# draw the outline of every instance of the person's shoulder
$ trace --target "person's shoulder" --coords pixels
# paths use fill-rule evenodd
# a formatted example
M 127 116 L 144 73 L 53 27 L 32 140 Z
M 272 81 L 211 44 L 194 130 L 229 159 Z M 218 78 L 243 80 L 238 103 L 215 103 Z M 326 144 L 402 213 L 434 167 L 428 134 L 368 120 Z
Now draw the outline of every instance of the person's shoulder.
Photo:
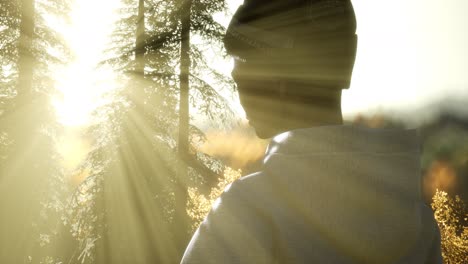
M 215 203 L 214 210 L 219 207 L 217 206 L 224 207 L 237 208 L 242 207 L 242 210 L 252 210 L 260 212 L 266 210 L 269 204 L 275 199 L 267 172 L 261 171 L 247 175 L 240 178 L 228 185 Z
M 266 172 L 262 171 L 256 172 L 242 177 L 229 184 L 225 189 L 222 195 L 227 196 L 235 196 L 240 195 L 244 196 L 259 192 L 263 189 L 268 185 L 268 177 Z
M 248 188 L 252 186 L 253 185 L 261 184 L 267 181 L 267 176 L 265 171 L 259 171 L 254 173 L 246 175 L 240 178 L 235 181 L 240 188 Z

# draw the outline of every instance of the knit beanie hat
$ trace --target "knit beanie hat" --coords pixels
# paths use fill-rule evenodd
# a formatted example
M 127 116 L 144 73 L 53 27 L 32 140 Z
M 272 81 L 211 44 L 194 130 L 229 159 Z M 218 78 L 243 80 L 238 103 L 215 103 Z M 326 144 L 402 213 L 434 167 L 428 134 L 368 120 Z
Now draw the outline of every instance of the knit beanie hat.
M 239 60 L 253 64 L 258 64 L 264 71 L 257 74 L 268 74 L 272 78 L 296 82 L 304 82 L 322 88 L 349 88 L 357 48 L 356 23 L 354 10 L 350 0 L 245 0 L 235 13 L 228 27 L 224 40 L 227 52 Z

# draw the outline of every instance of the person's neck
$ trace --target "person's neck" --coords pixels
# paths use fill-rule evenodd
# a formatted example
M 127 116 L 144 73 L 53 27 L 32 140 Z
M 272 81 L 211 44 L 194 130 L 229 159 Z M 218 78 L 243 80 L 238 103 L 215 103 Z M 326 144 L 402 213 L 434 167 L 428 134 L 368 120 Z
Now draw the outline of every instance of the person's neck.
M 316 108 L 305 111 L 302 108 L 302 112 L 294 114 L 290 112 L 286 115 L 283 116 L 283 120 L 277 124 L 276 130 L 276 134 L 297 129 L 309 128 L 321 126 L 343 125 L 343 120 L 341 108 L 328 109 L 326 110 L 320 108 L 320 111 Z
M 278 97 L 276 103 L 275 107 L 272 108 L 270 127 L 264 135 L 264 138 L 269 137 L 288 131 L 299 129 L 321 126 L 343 125 L 343 120 L 341 106 L 341 90 L 331 90 L 319 89 L 314 93 L 319 95 L 313 97 L 307 96 L 292 96 L 286 92 Z

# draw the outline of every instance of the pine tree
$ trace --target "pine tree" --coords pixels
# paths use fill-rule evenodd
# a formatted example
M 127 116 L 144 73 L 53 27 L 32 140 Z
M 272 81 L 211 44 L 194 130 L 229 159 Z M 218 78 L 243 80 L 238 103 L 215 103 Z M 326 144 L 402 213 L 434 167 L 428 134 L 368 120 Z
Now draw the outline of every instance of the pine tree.
M 220 163 L 196 151 L 194 145 L 197 138 L 203 138 L 203 133 L 190 122 L 188 114 L 189 108 L 201 111 L 213 119 L 225 117 L 232 114 L 227 103 L 198 73 L 209 72 L 218 80 L 227 81 L 222 75 L 209 68 L 200 50 L 190 42 L 190 34 L 219 44 L 224 29 L 212 20 L 212 13 L 225 9 L 225 3 L 221 1 L 138 1 L 125 0 L 121 9 L 121 18 L 117 23 L 109 51 L 111 58 L 102 63 L 112 65 L 120 75 L 120 88 L 110 104 L 98 111 L 106 121 L 92 128 L 89 133 L 95 140 L 95 148 L 84 165 L 91 168 L 90 176 L 80 187 L 88 190 L 87 198 L 96 202 L 83 204 L 74 203 L 73 212 L 96 212 L 92 215 L 76 214 L 69 221 L 87 227 L 91 232 L 76 236 L 80 245 L 77 256 L 86 256 L 78 260 L 88 263 L 127 263 L 132 260 L 141 263 L 175 263 L 179 261 L 188 242 L 192 226 L 187 215 L 187 186 L 200 186 L 209 182 L 214 186 L 223 167 Z M 124 230 L 125 226 L 131 226 L 131 230 Z
M 2 34 L 2 48 L 0 54 L 2 65 L 0 73 L 0 145 L 0 179 L 2 183 L 0 187 L 0 207 L 4 213 L 0 222 L 0 243 L 3 247 L 0 251 L 0 263 L 23 263 L 27 261 L 37 260 L 41 258 L 40 240 L 41 228 L 45 227 L 41 215 L 44 209 L 44 202 L 48 202 L 48 188 L 58 172 L 55 151 L 53 145 L 53 122 L 51 109 L 47 97 L 52 91 L 51 75 L 51 66 L 62 59 L 48 52 L 52 49 L 56 48 L 64 50 L 63 43 L 52 30 L 46 24 L 43 19 L 44 7 L 52 7 L 58 4 L 66 6 L 65 2 L 37 2 L 33 0 L 22 0 L 20 1 L 1 1 L 0 6 L 0 26 Z

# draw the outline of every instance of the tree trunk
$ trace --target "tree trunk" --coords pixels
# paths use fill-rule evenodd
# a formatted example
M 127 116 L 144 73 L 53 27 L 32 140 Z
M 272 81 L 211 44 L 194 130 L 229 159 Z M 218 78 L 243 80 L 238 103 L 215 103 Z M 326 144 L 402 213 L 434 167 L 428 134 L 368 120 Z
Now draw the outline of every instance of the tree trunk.
M 34 60 L 32 52 L 32 41 L 34 37 L 34 17 L 35 11 L 34 4 L 34 0 L 22 0 L 21 2 L 22 6 L 21 7 L 22 11 L 21 15 L 20 32 L 18 52 L 19 52 L 18 65 L 18 69 L 19 73 L 18 77 L 17 90 L 18 93 L 17 98 L 21 103 L 29 103 L 31 98 L 32 90 L 32 82 L 33 74 Z
M 186 0 L 183 10 L 184 11 L 181 20 L 181 41 L 180 64 L 180 99 L 179 112 L 180 116 L 179 125 L 179 141 L 178 150 L 180 155 L 184 158 L 188 154 L 189 138 L 189 82 L 190 60 L 190 18 L 191 0 Z
M 179 114 L 179 133 L 178 142 L 179 168 L 177 180 L 176 207 L 177 210 L 176 225 L 178 244 L 180 248 L 181 257 L 189 240 L 189 219 L 186 208 L 187 202 L 188 173 L 187 158 L 189 154 L 189 86 L 190 64 L 190 48 L 191 12 L 192 0 L 186 0 L 183 5 L 182 9 L 181 24 L 181 37 L 180 60 L 180 91 Z
M 2 168 L 0 179 L 0 208 L 5 214 L 1 214 L 0 225 L 0 263 L 25 263 L 29 256 L 35 255 L 33 251 L 38 238 L 34 236 L 34 229 L 33 224 L 37 219 L 40 206 L 39 197 L 43 184 L 38 166 L 37 143 L 38 121 L 33 116 L 37 115 L 33 102 L 34 97 L 32 88 L 33 80 L 34 57 L 32 51 L 35 24 L 34 19 L 35 10 L 34 5 L 34 0 L 21 0 L 21 12 L 20 33 L 18 43 L 18 76 L 16 88 L 17 93 L 12 106 L 8 111 L 7 132 L 13 143 L 7 157 L 6 168 Z
M 135 66 L 134 70 L 135 78 L 135 86 L 133 90 L 133 100 L 136 105 L 136 109 L 139 114 L 144 115 L 144 109 L 145 91 L 144 93 L 145 82 L 144 78 L 146 45 L 145 44 L 146 39 L 145 34 L 145 5 L 144 0 L 138 0 L 138 8 L 137 25 L 135 43 Z
M 143 77 L 145 64 L 144 58 L 145 52 L 145 13 L 144 15 L 145 9 L 144 0 L 139 0 L 138 9 L 138 16 L 135 45 L 136 45 L 135 54 L 135 59 L 136 65 L 135 69 L 136 73 L 142 77 Z

